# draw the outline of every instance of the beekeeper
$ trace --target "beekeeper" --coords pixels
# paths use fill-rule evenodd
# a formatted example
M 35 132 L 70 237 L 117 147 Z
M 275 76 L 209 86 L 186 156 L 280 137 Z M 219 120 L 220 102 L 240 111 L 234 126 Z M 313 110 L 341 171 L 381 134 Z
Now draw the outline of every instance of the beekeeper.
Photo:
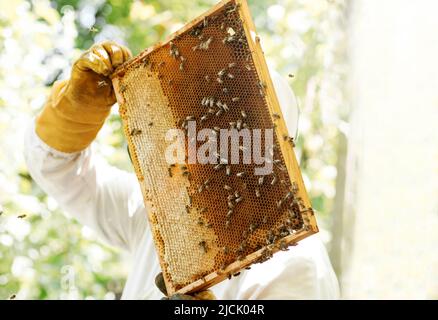
M 163 295 L 154 284 L 155 276 L 161 272 L 148 223 L 147 216 L 138 182 L 135 175 L 111 166 L 94 152 L 91 144 L 97 135 L 116 100 L 109 76 L 116 67 L 131 57 L 130 50 L 113 42 L 108 41 L 93 46 L 74 63 L 69 80 L 55 83 L 46 105 L 29 127 L 25 140 L 25 158 L 32 177 L 50 196 L 57 200 L 64 211 L 95 231 L 108 244 L 128 251 L 133 257 L 132 269 L 127 280 L 122 297 L 126 299 L 161 299 Z M 264 263 L 254 265 L 250 271 L 245 271 L 239 276 L 222 282 L 211 289 L 217 299 L 335 299 L 339 297 L 338 283 L 326 251 L 318 235 L 313 235 L 287 251 L 277 253 L 274 258 Z M 295 99 L 286 81 L 273 71 L 273 81 L 289 130 L 296 128 L 297 108 L 289 105 Z

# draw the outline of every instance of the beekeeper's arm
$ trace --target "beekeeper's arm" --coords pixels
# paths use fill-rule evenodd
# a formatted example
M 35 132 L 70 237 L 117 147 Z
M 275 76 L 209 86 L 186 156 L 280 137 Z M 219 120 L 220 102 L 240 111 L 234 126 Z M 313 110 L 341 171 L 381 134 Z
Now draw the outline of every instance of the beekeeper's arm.
M 56 83 L 43 110 L 28 130 L 25 141 L 25 157 L 31 175 L 41 188 L 57 201 L 66 213 L 76 218 L 80 222 L 96 231 L 101 238 L 112 245 L 129 250 L 143 233 L 146 222 L 139 186 L 134 175 L 110 166 L 94 154 L 89 146 L 98 133 L 110 111 L 111 107 L 116 101 L 111 83 L 107 76 L 119 65 L 131 57 L 128 49 L 112 42 L 104 42 L 89 49 L 73 65 L 70 80 Z

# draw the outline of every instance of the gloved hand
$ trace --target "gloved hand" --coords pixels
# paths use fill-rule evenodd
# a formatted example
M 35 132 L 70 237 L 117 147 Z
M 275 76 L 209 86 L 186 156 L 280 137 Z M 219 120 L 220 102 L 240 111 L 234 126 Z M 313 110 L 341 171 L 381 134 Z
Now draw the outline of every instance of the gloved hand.
M 202 291 L 192 294 L 188 295 L 189 294 L 176 294 L 172 295 L 169 297 L 167 293 L 167 289 L 166 289 L 162 272 L 161 272 L 156 276 L 155 281 L 155 283 L 158 288 L 165 296 L 162 300 L 216 300 L 216 298 L 212 292 L 212 291 L 208 290 Z
M 70 153 L 83 150 L 93 141 L 110 112 L 110 108 L 116 101 L 111 81 L 108 77 L 116 67 L 128 60 L 132 56 L 128 48 L 109 41 L 94 45 L 89 50 L 85 51 L 72 67 L 71 76 L 69 80 L 57 82 L 53 86 L 51 95 L 41 113 L 36 119 L 36 133 L 46 144 L 59 151 Z

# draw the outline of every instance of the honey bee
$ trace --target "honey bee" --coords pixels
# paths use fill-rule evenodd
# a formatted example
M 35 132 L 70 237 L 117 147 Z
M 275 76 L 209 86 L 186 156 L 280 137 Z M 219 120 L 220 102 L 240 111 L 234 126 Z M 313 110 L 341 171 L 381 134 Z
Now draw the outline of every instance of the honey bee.
M 276 236 L 275 236 L 273 231 L 271 229 L 268 233 L 267 237 L 266 238 L 266 244 L 268 245 L 274 243 L 276 239 Z
M 226 168 L 226 175 L 229 176 L 231 175 L 231 166 L 227 165 Z
M 100 81 L 97 82 L 97 87 L 100 88 L 107 86 L 109 84 L 104 80 Z
M 178 49 L 174 43 L 172 42 L 174 41 L 170 41 L 169 43 L 170 47 L 169 55 L 176 59 L 177 58 L 178 58 L 180 54 Z
M 238 97 L 233 97 L 232 100 L 232 102 L 237 102 L 241 99 Z
M 242 124 L 242 120 L 238 119 L 240 120 L 237 120 L 236 125 L 237 130 L 241 130 Z
M 223 249 L 224 254 L 229 254 L 229 248 L 226 246 L 224 246 Z
M 184 171 L 183 170 L 182 175 L 188 177 L 188 179 L 191 175 L 192 174 L 188 171 Z
M 22 219 L 26 217 L 28 215 L 24 214 L 21 214 L 23 215 L 20 215 L 16 218 Z
M 240 172 L 235 175 L 238 177 L 244 177 L 245 176 L 245 172 Z
M 263 218 L 262 222 L 265 224 L 266 222 L 267 224 L 268 216 L 265 215 Z
M 236 3 L 238 4 L 232 5 L 230 5 L 227 9 L 226 13 L 228 14 L 233 12 L 237 10 L 240 6 L 240 4 Z
M 271 185 L 272 185 L 276 184 L 278 180 L 277 176 L 274 175 L 273 179 L 272 177 Z
M 290 191 L 284 196 L 283 201 L 285 201 L 292 197 L 292 195 L 293 195 L 291 191 Z
M 246 64 L 245 67 L 248 71 L 251 71 L 252 69 L 250 65 Z
M 286 141 L 287 141 L 293 146 L 291 147 L 295 147 L 295 145 L 296 147 L 295 142 L 293 137 L 287 137 Z
M 235 277 L 239 276 L 241 272 L 238 272 L 233 275 Z
M 236 203 L 241 203 L 239 202 L 243 201 L 243 197 L 240 197 L 235 200 Z
M 259 189 L 255 189 L 255 194 L 258 199 L 260 196 L 260 190 Z
M 199 242 L 199 246 L 203 249 L 204 253 L 207 253 L 207 245 L 205 240 L 203 240 Z
M 232 68 L 236 66 L 236 64 L 237 63 L 233 62 L 228 64 L 228 68 Z
M 291 189 L 294 195 L 295 194 L 298 192 L 298 185 L 295 181 L 293 182 L 292 183 Z
M 261 185 L 259 186 L 263 185 L 264 180 L 264 176 L 260 176 L 262 177 L 259 177 L 258 181 L 258 185 Z
M 279 249 L 282 251 L 286 251 L 290 250 L 288 248 L 288 246 L 285 240 L 281 240 L 279 243 Z
M 275 185 L 276 184 L 278 180 L 277 176 L 274 175 L 274 176 L 271 182 L 271 185 Z
M 232 74 L 230 73 L 227 74 L 228 78 L 233 79 L 236 77 Z
M 212 108 L 214 107 L 215 99 L 214 97 L 209 97 L 208 104 L 209 102 L 209 107 Z
M 130 135 L 133 136 L 140 135 L 142 132 L 142 130 L 134 128 L 134 129 L 131 130 Z
M 241 110 L 241 114 L 243 119 L 246 119 L 247 117 L 247 115 L 245 111 L 243 110 Z
M 228 191 L 232 191 L 233 190 L 230 186 L 225 184 L 224 187 L 224 189 Z
M 201 214 L 207 211 L 207 208 L 204 207 L 200 209 L 199 212 Z
M 122 84 L 121 83 L 119 90 L 122 94 L 123 93 L 126 91 L 127 87 L 126 85 Z
M 220 158 L 220 163 L 223 164 L 228 165 L 228 159 L 226 158 Z
M 279 114 L 277 113 L 273 113 L 272 115 L 274 119 L 280 119 L 281 118 Z

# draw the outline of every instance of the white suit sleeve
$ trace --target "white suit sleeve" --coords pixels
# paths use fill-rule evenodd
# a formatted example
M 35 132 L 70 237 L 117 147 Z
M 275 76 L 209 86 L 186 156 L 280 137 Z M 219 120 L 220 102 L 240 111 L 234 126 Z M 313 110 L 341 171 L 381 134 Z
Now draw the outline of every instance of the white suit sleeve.
M 147 227 L 147 220 L 139 185 L 134 174 L 123 171 L 111 166 L 94 154 L 91 147 L 81 152 L 69 154 L 57 151 L 45 144 L 36 134 L 34 122 L 32 122 L 27 131 L 25 139 L 25 159 L 30 173 L 32 177 L 46 193 L 55 199 L 67 214 L 77 219 L 80 223 L 89 227 L 95 231 L 99 237 L 111 245 L 129 250 L 134 248 Z

